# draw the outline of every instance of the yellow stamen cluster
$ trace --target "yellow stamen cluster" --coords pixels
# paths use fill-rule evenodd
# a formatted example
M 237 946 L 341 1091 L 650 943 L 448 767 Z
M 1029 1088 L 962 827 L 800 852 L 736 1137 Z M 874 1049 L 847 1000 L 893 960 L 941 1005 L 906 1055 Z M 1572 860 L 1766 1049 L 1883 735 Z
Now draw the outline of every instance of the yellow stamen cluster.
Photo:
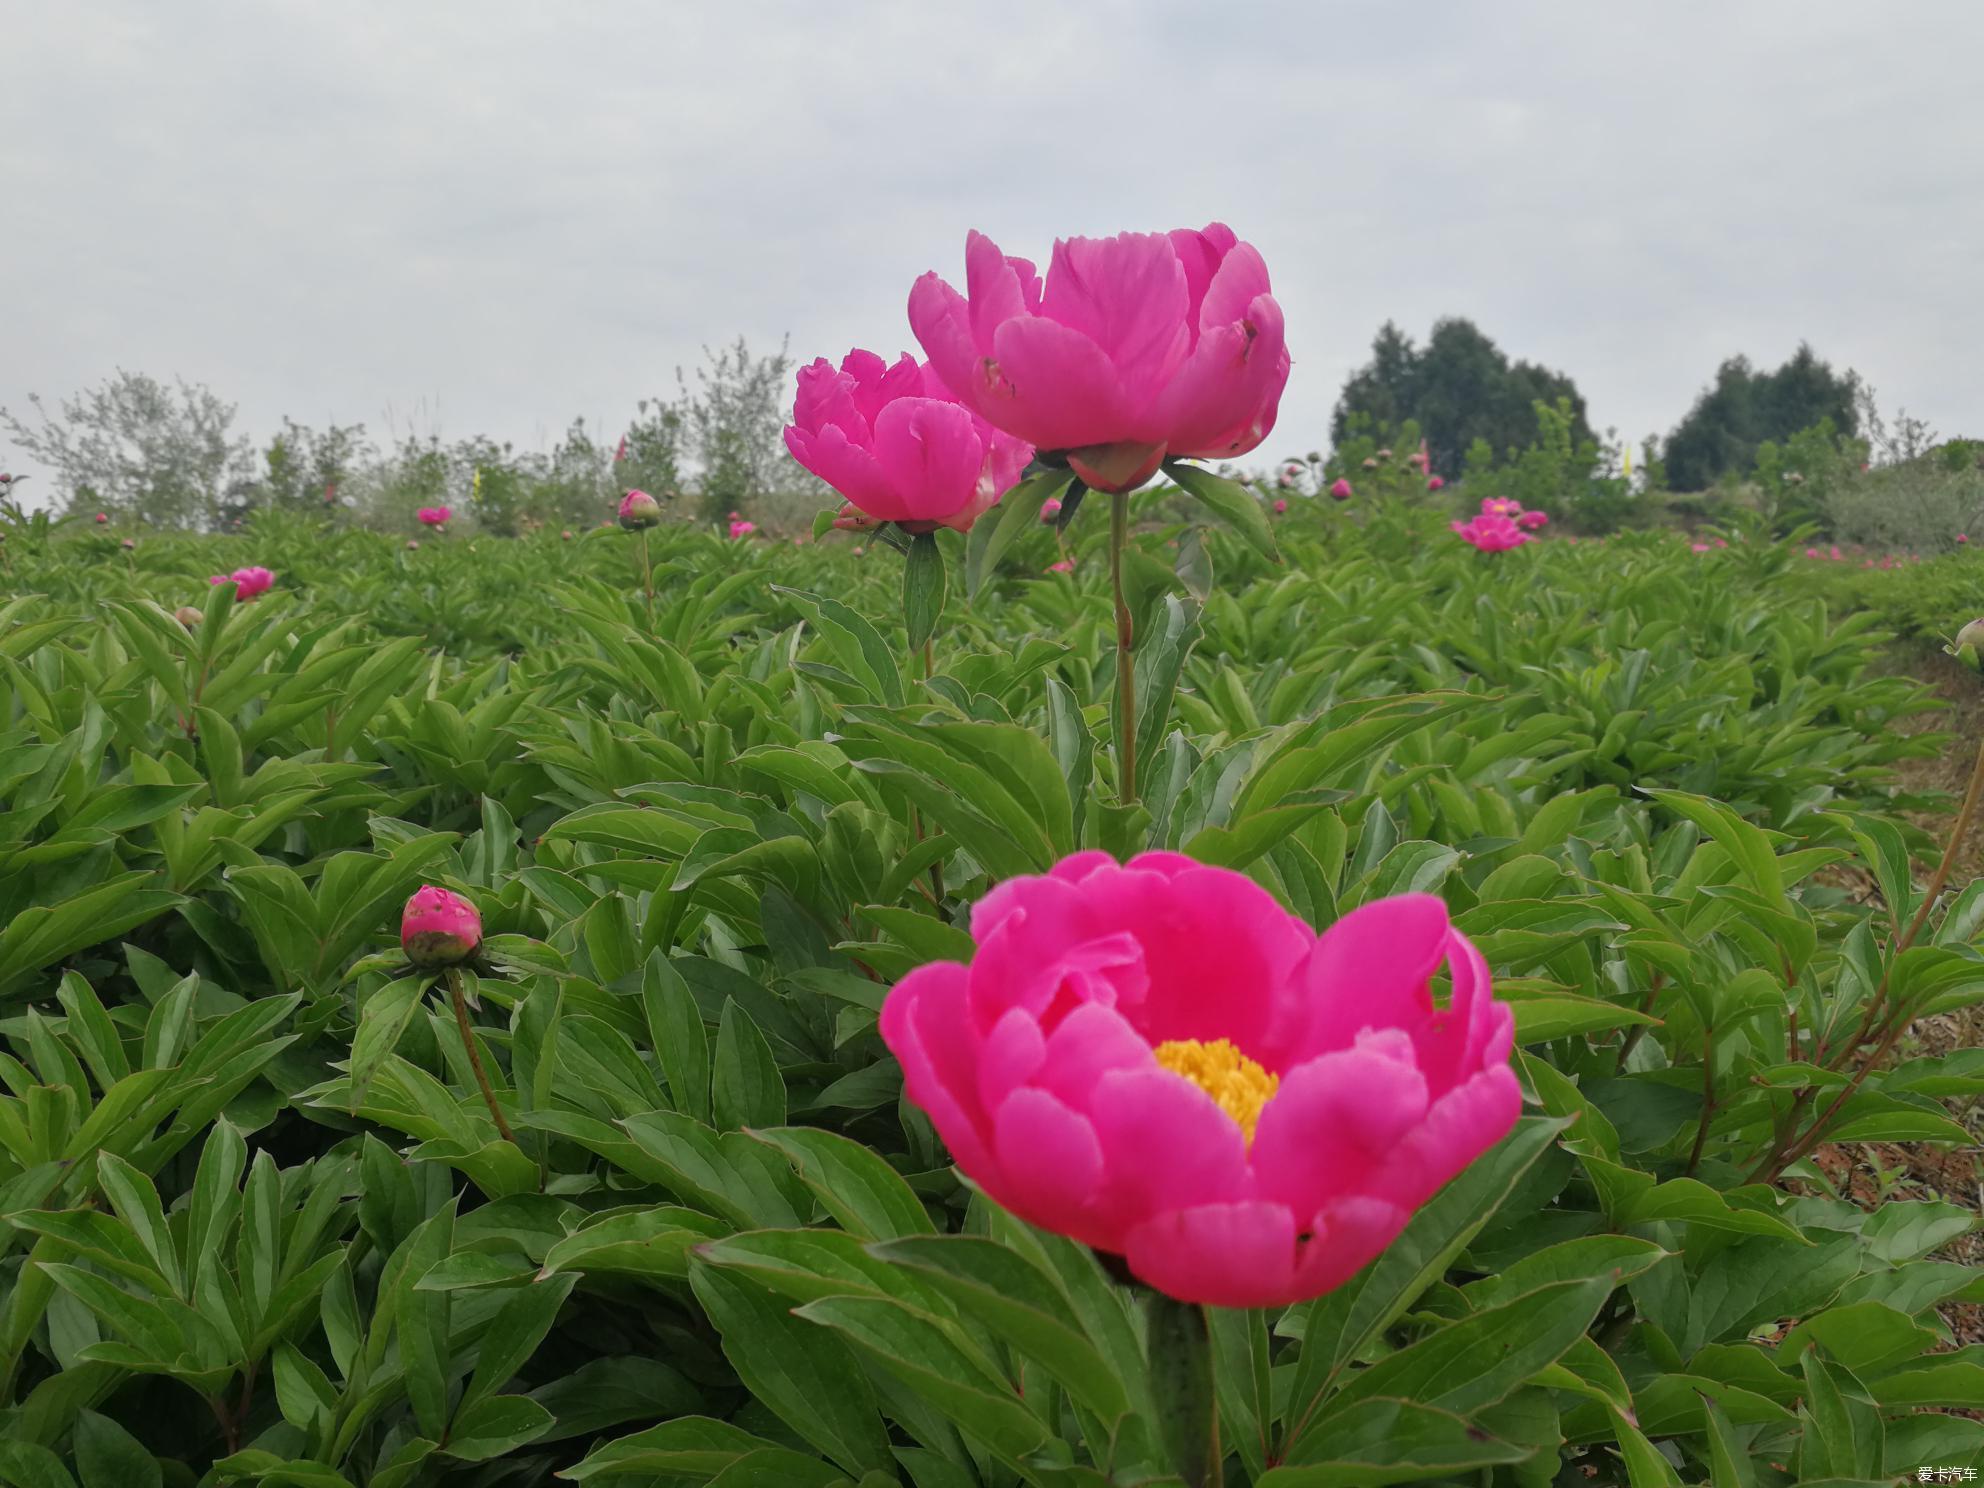
M 1203 1088 L 1240 1128 L 1248 1144 L 1252 1142 L 1261 1111 L 1278 1090 L 1278 1077 L 1244 1054 L 1230 1040 L 1220 1039 L 1208 1042 L 1190 1039 L 1165 1041 L 1153 1049 L 1160 1066 L 1181 1075 Z

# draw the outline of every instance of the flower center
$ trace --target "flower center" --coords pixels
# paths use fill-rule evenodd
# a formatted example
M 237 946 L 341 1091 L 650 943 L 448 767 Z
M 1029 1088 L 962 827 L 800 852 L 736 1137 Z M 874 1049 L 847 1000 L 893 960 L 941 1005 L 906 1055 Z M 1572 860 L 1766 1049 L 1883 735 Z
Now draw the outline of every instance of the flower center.
M 1228 1039 L 1205 1041 L 1188 1039 L 1164 1041 L 1152 1050 L 1160 1066 L 1192 1081 L 1212 1096 L 1219 1108 L 1238 1125 L 1250 1145 L 1262 1108 L 1278 1092 L 1278 1077 L 1244 1054 Z

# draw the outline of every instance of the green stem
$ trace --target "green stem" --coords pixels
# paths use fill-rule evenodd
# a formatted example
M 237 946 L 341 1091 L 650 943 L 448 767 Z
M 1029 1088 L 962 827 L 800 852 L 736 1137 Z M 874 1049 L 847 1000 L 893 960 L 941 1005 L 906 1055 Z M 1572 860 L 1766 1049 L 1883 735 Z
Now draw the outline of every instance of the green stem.
M 1205 1307 L 1152 1291 L 1147 1298 L 1147 1356 L 1156 1423 L 1172 1466 L 1189 1488 L 1221 1488 L 1223 1457 L 1219 1444 L 1217 1402 L 1208 1316 Z
M 1136 695 L 1133 650 L 1134 638 L 1132 620 L 1123 591 L 1123 553 L 1127 541 L 1129 493 L 1120 491 L 1111 495 L 1110 561 L 1115 613 L 1117 653 L 1117 731 L 1119 800 L 1126 806 L 1138 801 Z
M 648 529 L 644 527 L 639 530 L 640 546 L 640 556 L 648 631 L 652 635 L 654 628 L 654 592 L 649 547 L 649 536 Z
M 472 1071 L 493 1121 L 503 1139 L 515 1145 L 515 1137 L 500 1109 L 479 1053 L 461 985 L 459 970 L 450 966 L 444 974 L 456 1019 Z

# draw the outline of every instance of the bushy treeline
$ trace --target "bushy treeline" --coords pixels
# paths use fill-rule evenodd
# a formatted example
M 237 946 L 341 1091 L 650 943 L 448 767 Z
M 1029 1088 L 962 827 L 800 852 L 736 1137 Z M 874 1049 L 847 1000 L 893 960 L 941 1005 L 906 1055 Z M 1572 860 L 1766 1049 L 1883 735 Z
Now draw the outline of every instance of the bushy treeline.
M 366 525 L 410 529 L 417 509 L 444 506 L 498 535 L 597 521 L 630 486 L 673 495 L 676 516 L 717 522 L 739 508 L 779 517 L 814 503 L 814 482 L 784 457 L 779 438 L 792 361 L 785 349 L 759 356 L 741 339 L 707 356 L 693 377 L 678 369 L 675 395 L 640 399 L 625 426 L 608 430 L 577 417 L 548 449 L 529 450 L 482 435 L 450 438 L 393 421 L 382 437 L 361 424 L 314 427 L 289 419 L 259 448 L 236 425 L 237 408 L 202 385 L 124 370 L 53 407 L 33 397 L 30 418 L 0 409 L 0 429 L 21 453 L 52 472 L 54 490 L 34 493 L 59 513 L 92 515 L 100 510 L 156 529 L 231 530 L 256 511 L 339 511 Z

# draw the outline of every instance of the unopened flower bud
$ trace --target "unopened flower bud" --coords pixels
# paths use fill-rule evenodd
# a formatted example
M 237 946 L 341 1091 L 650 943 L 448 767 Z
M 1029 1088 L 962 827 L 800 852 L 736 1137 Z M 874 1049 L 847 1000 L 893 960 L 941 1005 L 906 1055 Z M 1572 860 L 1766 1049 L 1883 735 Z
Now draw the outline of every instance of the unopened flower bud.
M 428 885 L 418 890 L 405 904 L 401 929 L 401 947 L 415 967 L 434 968 L 456 965 L 471 959 L 481 947 L 482 925 L 478 911 L 463 898 L 437 886 Z
M 1350 500 L 1354 492 L 1351 483 L 1345 478 L 1339 478 L 1329 487 L 1329 493 L 1332 498 L 1339 501 Z
M 629 530 L 650 528 L 660 523 L 661 515 L 659 503 L 645 491 L 634 489 L 626 492 L 620 504 L 618 515 L 620 525 Z
M 204 612 L 197 608 L 189 605 L 185 605 L 178 608 L 175 612 L 175 617 L 186 629 L 191 630 L 200 625 L 204 619 Z

